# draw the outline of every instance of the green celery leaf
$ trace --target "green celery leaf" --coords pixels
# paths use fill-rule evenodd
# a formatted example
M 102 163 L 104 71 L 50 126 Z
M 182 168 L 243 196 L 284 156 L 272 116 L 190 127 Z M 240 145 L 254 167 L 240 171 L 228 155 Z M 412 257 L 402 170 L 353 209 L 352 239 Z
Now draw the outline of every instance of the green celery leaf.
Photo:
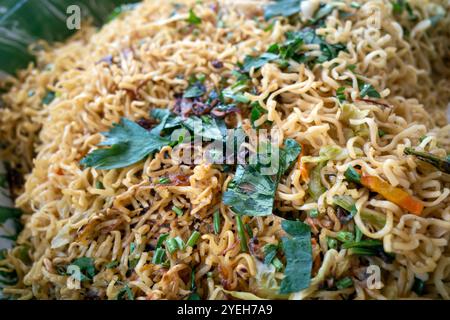
M 263 53 L 262 55 L 254 57 L 252 56 L 247 56 L 244 60 L 243 69 L 245 72 L 249 72 L 252 68 L 257 69 L 261 68 L 263 66 L 267 63 L 275 60 L 279 58 L 278 54 L 270 53 L 266 52 L 268 53 Z
M 303 0 L 276 0 L 264 8 L 264 16 L 266 20 L 270 19 L 277 16 L 281 16 L 288 17 L 300 13 L 301 9 L 300 4 Z
M 291 236 L 282 239 L 283 249 L 287 263 L 285 270 L 285 276 L 281 282 L 280 293 L 285 294 L 297 292 L 309 287 L 311 279 L 312 261 L 311 230 L 309 226 L 299 221 L 294 221 L 284 220 L 282 223 L 282 229 Z
M 381 98 L 381 96 L 379 92 L 370 84 L 359 81 L 359 87 L 361 99 L 367 96 L 374 98 Z
M 93 167 L 98 169 L 105 170 L 127 167 L 142 160 L 150 154 L 157 152 L 162 148 L 171 142 L 169 138 L 165 138 L 151 133 L 132 121 L 123 118 L 119 124 L 114 124 L 113 128 L 108 132 L 103 133 L 107 139 L 98 145 L 101 146 L 111 146 L 110 148 L 104 149 L 97 149 L 88 154 L 80 163 L 86 167 Z
M 199 82 L 198 82 L 193 85 L 189 87 L 188 87 L 183 96 L 183 98 L 195 98 L 203 96 L 206 92 L 206 89 L 204 85 Z
M 70 275 L 74 277 L 79 281 L 83 281 L 92 280 L 96 273 L 96 270 L 93 258 L 86 257 L 82 257 L 75 260 L 67 267 L 68 273 Z
M 228 187 L 223 196 L 223 203 L 231 207 L 234 212 L 241 215 L 258 216 L 266 216 L 272 214 L 275 195 L 280 178 L 288 170 L 298 157 L 301 151 L 301 147 L 295 140 L 287 139 L 284 148 L 279 150 L 279 162 L 274 161 L 272 152 L 267 156 L 272 158 L 270 164 L 276 165 L 277 173 L 272 175 L 268 174 L 261 169 L 265 168 L 260 163 L 247 165 L 248 166 L 239 165 L 236 172 L 233 180 L 229 183 Z
M 250 165 L 246 167 L 239 165 L 234 178 L 230 183 L 227 190 L 223 195 L 223 203 L 231 207 L 234 212 L 242 215 L 259 216 L 264 216 L 271 215 L 273 210 L 273 205 L 276 188 L 276 184 L 275 177 L 268 175 L 263 175 L 260 171 L 258 167 L 254 165 Z

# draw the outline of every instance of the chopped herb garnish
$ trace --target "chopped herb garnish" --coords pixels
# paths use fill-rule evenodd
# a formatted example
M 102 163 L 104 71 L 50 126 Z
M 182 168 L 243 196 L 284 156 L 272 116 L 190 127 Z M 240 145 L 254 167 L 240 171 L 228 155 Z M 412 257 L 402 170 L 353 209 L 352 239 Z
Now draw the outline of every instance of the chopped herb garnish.
M 346 100 L 345 89 L 345 87 L 341 87 L 337 89 L 336 94 L 337 97 L 340 103 L 344 102 Z
M 180 237 L 174 237 L 176 238 L 171 238 L 167 240 L 166 240 L 165 244 L 168 251 L 172 254 L 177 251 L 179 250 L 183 250 L 185 246 L 184 242 L 183 241 Z
M 155 252 L 152 259 L 152 263 L 155 264 L 162 264 L 164 260 L 165 256 L 165 250 L 162 248 L 156 248 Z
M 370 84 L 359 81 L 359 83 L 360 97 L 363 98 L 367 96 L 373 98 L 381 98 L 381 96 L 379 92 Z
M 138 3 L 132 3 L 130 4 L 124 4 L 119 6 L 115 8 L 111 14 L 107 17 L 106 21 L 109 22 L 115 19 L 121 15 L 122 13 L 133 10 L 134 9 L 140 4 Z
M 397 0 L 392 3 L 393 7 L 393 13 L 397 15 L 404 14 L 402 13 L 406 10 L 407 11 L 409 20 L 415 20 L 418 18 L 414 13 L 412 8 L 408 2 L 407 0 Z
M 169 236 L 169 233 L 165 233 L 167 234 L 161 234 L 157 242 L 156 249 L 161 248 L 164 243 Z
M 252 108 L 250 118 L 251 123 L 254 128 L 258 128 L 257 127 L 255 124 L 255 122 L 261 118 L 264 114 L 267 114 L 267 111 L 263 108 L 262 108 L 260 104 L 256 102 L 252 104 Z
M 286 33 L 286 41 L 282 44 L 272 44 L 266 52 L 259 56 L 247 56 L 244 61 L 243 66 L 243 71 L 248 72 L 253 68 L 257 69 L 270 62 L 277 62 L 282 67 L 286 67 L 289 63 L 288 61 L 291 59 L 299 63 L 310 63 L 311 65 L 331 60 L 337 57 L 340 51 L 346 50 L 346 46 L 342 44 L 331 44 L 326 41 L 324 37 L 317 35 L 315 30 L 311 28 L 305 28 L 297 32 L 290 32 Z M 300 52 L 304 43 L 307 45 L 314 44 L 319 45 L 322 54 L 318 57 L 308 56 L 304 53 Z
M 334 196 L 333 199 L 333 204 L 338 206 L 349 212 L 352 217 L 356 215 L 357 213 L 357 209 L 354 201 L 352 197 L 345 195 L 341 196 Z
M 337 247 L 337 240 L 333 238 L 327 237 L 327 244 L 329 249 L 336 249 Z
M 49 105 L 54 100 L 56 96 L 55 92 L 51 91 L 48 91 L 42 100 L 42 103 L 45 105 Z
M 308 216 L 312 218 L 317 218 L 319 215 L 319 211 L 316 209 L 312 209 L 314 210 L 310 210 L 308 213 Z
M 316 24 L 332 13 L 336 6 L 334 3 L 328 3 L 326 4 L 322 4 L 319 9 L 315 14 L 313 19 L 309 22 L 312 24 Z
M 214 231 L 217 236 L 220 232 L 221 219 L 221 215 L 219 210 L 218 210 L 214 212 L 213 220 L 214 224 Z
M 183 216 L 184 212 L 179 208 L 175 206 L 172 207 L 172 211 L 174 211 L 177 215 L 178 216 L 180 217 Z
M 301 9 L 300 4 L 303 0 L 276 0 L 264 8 L 264 16 L 266 20 L 270 19 L 277 16 L 281 16 L 288 17 L 300 13 Z
M 280 291 L 281 294 L 286 294 L 296 292 L 308 288 L 310 284 L 312 265 L 312 257 L 311 234 L 310 227 L 306 224 L 299 221 L 294 221 L 284 220 L 282 223 L 282 229 L 290 236 L 282 238 L 283 249 L 286 259 L 287 264 L 285 270 L 285 276 L 281 282 Z
M 197 243 L 201 235 L 198 231 L 194 231 L 191 235 L 186 244 L 189 247 L 194 247 Z
M 336 236 L 337 240 L 338 240 L 345 243 L 345 242 L 349 242 L 354 240 L 354 236 L 353 233 L 344 231 L 339 231 Z
M 77 280 L 81 282 L 85 281 L 92 280 L 96 273 L 96 270 L 93 258 L 86 257 L 82 257 L 75 260 L 69 265 L 67 267 L 67 274 L 73 277 Z
M 340 280 L 336 282 L 336 287 L 338 290 L 342 290 L 351 287 L 353 285 L 353 281 L 352 278 L 348 277 L 344 277 L 346 278 L 340 279 Z
M 391 263 L 394 257 L 393 255 L 385 252 L 383 247 L 383 243 L 378 240 L 369 239 L 371 240 L 363 240 L 358 242 L 354 241 L 346 242 L 341 246 L 345 249 L 349 249 L 349 253 L 353 255 L 372 256 L 378 256 L 387 262 Z
M 237 215 L 235 216 L 236 222 L 236 226 L 241 249 L 242 252 L 246 252 L 248 251 L 247 238 L 245 234 L 245 230 L 244 225 L 239 215 Z
M 134 295 L 132 291 L 128 285 L 127 283 L 118 293 L 116 299 L 117 300 L 125 300 L 125 296 L 127 299 L 128 300 L 134 300 Z
M 279 150 L 279 160 L 277 164 L 271 163 L 274 167 L 277 165 L 278 172 L 272 176 L 263 171 L 264 167 L 260 164 L 253 165 L 253 164 L 247 166 L 239 165 L 235 174 L 234 179 L 230 182 L 226 191 L 223 196 L 223 203 L 231 208 L 236 213 L 241 215 L 260 216 L 272 215 L 275 194 L 280 178 L 290 167 L 296 160 L 301 151 L 301 147 L 295 140 L 287 139 L 285 143 L 285 148 Z
M 204 85 L 199 82 L 196 83 L 188 87 L 186 91 L 184 92 L 183 97 L 184 98 L 195 98 L 203 96 L 206 92 L 206 89 Z
M 171 182 L 170 178 L 166 177 L 162 177 L 160 178 L 159 178 L 157 183 L 161 185 L 163 185 L 170 184 Z
M 384 130 L 380 129 L 378 131 L 378 136 L 381 138 L 385 136 L 386 134 L 386 132 Z
M 191 293 L 188 298 L 187 300 L 201 300 L 201 298 L 197 292 L 197 287 L 195 281 L 195 271 L 196 270 L 192 269 L 191 274 L 191 288 L 190 286 Z
M 157 152 L 162 148 L 170 144 L 171 140 L 152 133 L 133 122 L 127 119 L 123 118 L 119 124 L 114 124 L 113 128 L 108 132 L 102 133 L 107 139 L 98 145 L 101 146 L 110 146 L 110 148 L 94 150 L 81 160 L 81 164 L 86 167 L 91 167 L 102 170 L 107 170 L 127 167 L 142 160 L 150 154 Z
M 202 21 L 201 18 L 198 17 L 193 10 L 194 9 L 190 9 L 189 11 L 189 15 L 187 19 L 187 22 L 192 25 L 200 25 Z
M 345 177 L 348 181 L 359 184 L 361 183 L 361 175 L 356 169 L 351 166 L 349 166 L 345 172 Z
M 248 72 L 253 68 L 258 69 L 265 65 L 266 63 L 271 62 L 279 58 L 280 57 L 276 54 L 266 52 L 268 53 L 263 53 L 262 55 L 253 57 L 254 56 L 247 56 L 244 60 L 244 64 L 243 71 Z

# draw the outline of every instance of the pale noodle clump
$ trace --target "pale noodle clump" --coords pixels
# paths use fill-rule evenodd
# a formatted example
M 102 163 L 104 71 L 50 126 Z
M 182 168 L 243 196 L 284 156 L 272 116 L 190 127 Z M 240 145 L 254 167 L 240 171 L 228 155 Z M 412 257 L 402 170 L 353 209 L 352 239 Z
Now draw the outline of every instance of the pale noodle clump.
M 259 1 L 208 1 L 195 5 L 195 1 L 177 1 L 185 5 L 176 8 L 168 1 L 146 0 L 135 10 L 127 13 L 98 30 L 87 26 L 68 42 L 38 51 L 38 64 L 20 72 L 17 79 L 11 79 L 12 89 L 2 97 L 6 108 L 0 109 L 0 132 L 8 147 L 0 150 L 0 157 L 9 161 L 15 170 L 26 175 L 24 188 L 16 187 L 16 205 L 24 211 L 25 228 L 19 237 L 18 244 L 0 264 L 0 268 L 15 269 L 19 279 L 18 285 L 4 289 L 4 293 L 23 299 L 82 299 L 91 298 L 114 299 L 126 283 L 138 299 L 182 299 L 190 295 L 190 270 L 195 270 L 197 291 L 204 299 L 222 299 L 228 296 L 225 291 L 247 292 L 266 297 L 253 287 L 262 263 L 253 254 L 240 252 L 233 212 L 222 204 L 221 197 L 233 175 L 206 164 L 194 166 L 178 165 L 172 159 L 172 147 L 167 147 L 142 162 L 123 169 L 107 170 L 85 169 L 78 162 L 102 140 L 101 134 L 124 117 L 133 120 L 148 118 L 150 109 L 172 107 L 177 94 L 187 87 L 189 77 L 194 74 L 205 74 L 207 87 L 221 87 L 222 76 L 229 74 L 247 55 L 265 52 L 272 43 L 283 43 L 285 32 L 299 29 L 301 25 L 288 23 L 286 18 L 274 20 L 272 28 L 262 17 L 263 7 Z M 415 277 L 426 282 L 426 298 L 450 298 L 450 254 L 448 247 L 450 232 L 450 176 L 403 154 L 404 147 L 414 146 L 444 157 L 450 146 L 446 109 L 450 96 L 450 21 L 448 1 L 410 1 L 418 20 L 393 15 L 391 2 L 386 0 L 358 1 L 362 8 L 354 9 L 348 0 L 337 3 L 337 8 L 349 13 L 344 19 L 335 9 L 317 31 L 330 43 L 344 43 L 347 49 L 336 58 L 311 68 L 304 64 L 290 65 L 289 72 L 270 62 L 250 75 L 257 92 L 245 94 L 252 102 L 257 101 L 268 112 L 259 122 L 272 121 L 284 139 L 291 138 L 302 144 L 308 156 L 317 156 L 323 146 L 338 145 L 346 150 L 346 157 L 330 160 L 320 173 L 327 191 L 311 203 L 305 180 L 301 179 L 300 162 L 281 180 L 276 197 L 276 208 L 285 214 L 318 209 L 321 218 L 306 219 L 312 226 L 314 267 L 311 287 L 289 298 L 366 299 L 417 298 L 412 289 Z M 383 198 L 371 196 L 367 190 L 351 188 L 343 175 L 349 165 L 359 165 L 364 171 L 405 189 L 423 202 L 425 209 L 421 216 L 412 215 Z M 353 229 L 355 223 L 368 238 L 381 239 L 387 252 L 396 254 L 394 263 L 387 263 L 378 257 L 358 258 L 344 250 L 329 249 L 326 239 L 341 230 Z M 352 287 L 334 291 L 323 290 L 323 281 L 359 271 L 363 260 L 382 269 L 382 289 L 368 289 L 364 281 L 356 281 Z M 151 263 L 157 238 L 165 233 L 187 239 L 194 229 L 202 234 L 198 245 L 169 256 L 169 268 Z M 244 217 L 243 222 L 250 225 L 259 251 L 267 243 L 277 243 L 282 235 L 279 216 Z M 69 264 L 78 257 L 94 257 L 98 274 L 79 291 L 71 278 L 58 272 L 58 266 Z M 348 195 L 355 199 L 358 213 L 349 227 L 342 225 L 332 204 L 334 195 Z M 345 118 L 334 93 L 346 80 L 357 116 Z M 359 90 L 356 75 L 380 91 L 382 104 L 358 99 Z M 189 186 L 159 186 L 151 182 L 170 173 L 181 173 L 189 177 Z M 188 9 L 194 7 L 202 22 L 194 32 L 187 23 Z M 214 235 L 212 215 L 218 208 L 222 217 L 221 233 Z M 360 213 L 364 207 L 385 223 L 381 226 L 365 220 Z M 31 247 L 31 263 L 25 263 L 19 258 L 20 244 Z M 434 26 L 425 19 L 435 15 L 438 5 L 448 13 Z M 41 101 L 48 90 L 58 92 L 54 101 L 44 106 Z M 131 255 L 139 258 L 132 273 L 128 267 Z M 250 126 L 247 117 L 236 116 L 244 128 Z M 187 212 L 179 218 L 172 210 L 173 205 Z M 97 63 L 108 56 L 114 57 L 114 64 Z M 213 60 L 221 61 L 224 67 L 219 70 L 212 65 Z M 104 266 L 115 259 L 119 265 L 109 269 Z M 312 46 L 308 49 L 314 56 L 319 48 Z M 276 273 L 274 278 L 281 280 L 283 273 Z M 380 138 L 379 129 L 387 133 Z M 130 243 L 136 244 L 131 254 Z

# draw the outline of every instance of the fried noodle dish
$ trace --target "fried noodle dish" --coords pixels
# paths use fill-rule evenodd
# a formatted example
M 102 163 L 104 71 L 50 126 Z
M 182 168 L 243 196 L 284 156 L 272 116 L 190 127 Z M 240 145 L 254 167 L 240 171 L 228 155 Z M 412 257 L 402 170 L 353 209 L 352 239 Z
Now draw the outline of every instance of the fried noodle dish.
M 34 64 L 1 82 L 0 133 L 0 157 L 7 165 L 11 192 L 16 208 L 1 208 L 0 222 L 10 220 L 23 226 L 12 249 L 0 252 L 0 276 L 3 298 L 14 299 L 373 299 L 450 299 L 450 126 L 446 117 L 450 96 L 450 3 L 446 0 L 414 0 L 326 1 L 322 0 L 242 1 L 147 0 L 118 8 L 107 24 L 98 29 L 86 18 L 80 30 L 63 44 L 38 43 L 29 48 L 38 55 Z

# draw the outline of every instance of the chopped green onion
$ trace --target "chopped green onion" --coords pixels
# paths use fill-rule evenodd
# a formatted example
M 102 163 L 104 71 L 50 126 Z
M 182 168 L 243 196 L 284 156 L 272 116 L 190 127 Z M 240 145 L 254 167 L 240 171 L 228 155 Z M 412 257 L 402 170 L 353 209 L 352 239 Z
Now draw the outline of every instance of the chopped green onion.
M 328 237 L 327 238 L 327 244 L 330 250 L 331 249 L 336 249 L 337 247 L 337 243 L 336 239 L 335 239 Z
M 130 253 L 133 253 L 135 251 L 136 247 L 136 243 L 132 242 L 130 245 Z
M 370 84 L 360 81 L 359 86 L 360 94 L 361 98 L 368 96 L 372 98 L 381 98 L 381 96 L 379 92 Z
M 405 148 L 404 153 L 407 155 L 412 155 L 416 157 L 420 160 L 428 163 L 432 165 L 441 171 L 450 174 L 450 159 L 449 157 L 445 158 L 440 158 L 432 154 L 424 152 L 417 151 L 412 148 Z
M 161 184 L 168 184 L 172 181 L 170 179 L 166 177 L 161 177 L 163 178 L 159 178 L 158 183 Z
M 116 300 L 123 300 L 123 299 L 126 293 L 128 300 L 134 300 L 134 295 L 132 291 L 128 285 L 125 285 L 119 292 L 116 298 Z
M 343 248 L 347 249 L 351 248 L 360 247 L 378 247 L 383 245 L 381 241 L 379 240 L 363 240 L 365 241 L 355 242 L 348 242 L 343 244 Z
M 354 240 L 354 236 L 353 233 L 344 231 L 339 231 L 337 234 L 336 238 L 340 241 L 346 243 L 344 242 L 349 242 Z
M 188 24 L 197 25 L 201 24 L 202 21 L 201 18 L 198 17 L 193 10 L 194 9 L 190 9 L 189 11 L 189 15 L 187 19 Z
M 238 235 L 240 241 L 241 251 L 246 252 L 248 251 L 247 240 L 245 233 L 245 228 L 240 216 L 238 215 L 236 215 L 236 220 Z
M 381 129 L 379 129 L 378 132 L 378 136 L 381 138 L 385 136 L 386 134 L 386 132 Z
M 357 211 L 354 200 L 349 196 L 345 195 L 341 196 L 334 196 L 333 199 L 333 204 L 338 206 L 342 208 L 350 213 L 352 217 L 356 215 Z
M 220 219 L 221 219 L 220 211 L 218 209 L 214 214 L 213 221 L 214 219 L 214 230 L 215 234 L 219 234 L 220 232 L 220 227 L 221 223 Z
M 319 215 L 319 211 L 316 209 L 312 209 L 314 210 L 310 210 L 308 213 L 309 217 L 313 218 L 317 218 Z
M 198 81 L 202 83 L 204 83 L 206 79 L 206 75 L 202 73 L 198 74 L 196 78 L 197 80 Z
M 174 237 L 176 238 L 171 238 L 167 240 L 165 242 L 167 250 L 172 254 L 178 250 L 180 250 L 184 248 L 184 244 L 183 240 L 179 237 Z
M 157 242 L 156 249 L 160 248 L 163 244 L 165 240 L 169 237 L 169 234 L 167 233 L 165 234 L 161 234 Z
M 345 172 L 344 175 L 347 180 L 351 182 L 353 182 L 359 184 L 361 180 L 361 175 L 357 172 L 355 168 L 351 166 L 349 166 Z
M 346 100 L 345 89 L 345 87 L 341 87 L 336 90 L 336 95 L 340 103 L 344 102 Z
M 352 286 L 353 285 L 353 281 L 350 277 L 346 277 L 336 282 L 336 286 L 338 290 L 340 290 L 345 289 Z
M 184 212 L 179 208 L 175 206 L 173 206 L 172 208 L 172 212 L 173 210 L 177 215 L 178 216 L 183 216 Z
M 48 91 L 42 100 L 42 103 L 45 105 L 49 105 L 54 100 L 56 96 L 55 92 L 51 91 Z
M 198 231 L 194 231 L 191 235 L 187 242 L 187 246 L 192 247 L 194 247 L 197 243 L 201 235 Z

